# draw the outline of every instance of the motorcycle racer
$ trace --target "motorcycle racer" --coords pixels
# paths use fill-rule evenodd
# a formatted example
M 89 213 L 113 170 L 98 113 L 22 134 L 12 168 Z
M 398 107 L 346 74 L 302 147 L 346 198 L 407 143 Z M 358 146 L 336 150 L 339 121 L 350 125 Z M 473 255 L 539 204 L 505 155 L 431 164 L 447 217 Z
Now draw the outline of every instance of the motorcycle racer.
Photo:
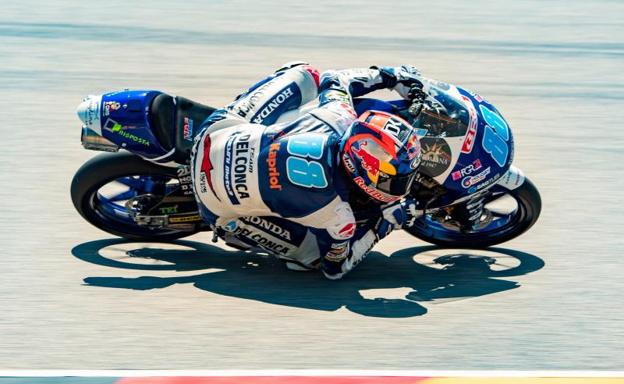
M 377 242 L 396 229 L 411 225 L 417 214 L 412 198 L 403 199 L 409 192 L 420 162 L 420 144 L 413 127 L 399 116 L 379 111 L 369 111 L 357 117 L 353 108 L 353 98 L 380 89 L 393 89 L 406 98 L 424 91 L 419 72 L 412 67 L 356 69 L 340 71 L 326 71 L 321 77 L 310 65 L 293 62 L 255 85 L 225 108 L 215 111 L 202 125 L 201 132 L 196 138 L 191 157 L 191 165 L 194 190 L 202 216 L 227 243 L 238 248 L 262 250 L 276 255 L 285 260 L 291 269 L 320 268 L 328 279 L 339 279 L 360 262 Z M 375 219 L 359 223 L 353 213 L 352 205 L 357 196 L 367 196 Z M 276 124 L 278 117 L 315 99 L 318 94 L 319 106 L 294 121 Z

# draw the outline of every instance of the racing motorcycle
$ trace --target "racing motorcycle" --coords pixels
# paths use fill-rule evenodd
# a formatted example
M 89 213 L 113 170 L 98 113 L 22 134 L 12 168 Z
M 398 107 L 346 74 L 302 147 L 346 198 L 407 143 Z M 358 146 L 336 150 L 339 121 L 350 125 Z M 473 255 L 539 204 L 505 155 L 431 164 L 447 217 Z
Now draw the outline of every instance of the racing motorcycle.
M 480 248 L 502 243 L 518 236 L 530 228 L 538 219 L 541 209 L 540 194 L 532 182 L 517 168 L 512 165 L 514 150 L 513 136 L 508 124 L 495 107 L 479 95 L 463 88 L 428 79 L 429 95 L 426 100 L 384 100 L 368 98 L 354 99 L 357 114 L 370 110 L 381 110 L 401 115 L 415 127 L 421 142 L 422 158 L 419 174 L 410 192 L 423 214 L 407 232 L 423 241 L 447 247 Z M 190 167 L 178 165 L 188 162 L 194 138 L 199 132 L 199 125 L 216 109 L 179 96 L 173 96 L 156 90 L 123 90 L 85 98 L 78 108 L 78 115 L 83 124 L 81 138 L 83 148 L 107 152 L 94 157 L 78 168 L 71 185 L 71 197 L 76 210 L 91 224 L 111 234 L 138 241 L 169 241 L 211 229 L 201 219 L 193 193 Z M 355 204 L 354 211 L 358 225 L 367 221 L 365 204 Z M 293 120 L 306 111 L 305 107 L 282 114 L 278 123 Z M 166 164 L 154 163 L 165 158 L 174 160 Z

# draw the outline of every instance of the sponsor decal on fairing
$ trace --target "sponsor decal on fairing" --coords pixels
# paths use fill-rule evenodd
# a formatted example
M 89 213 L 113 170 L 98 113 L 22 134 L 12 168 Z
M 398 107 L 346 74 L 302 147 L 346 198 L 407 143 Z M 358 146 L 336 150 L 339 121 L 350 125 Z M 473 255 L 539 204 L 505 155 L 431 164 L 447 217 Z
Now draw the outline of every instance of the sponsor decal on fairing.
M 188 141 L 193 141 L 193 120 L 188 118 L 189 117 L 184 117 L 183 126 L 183 138 Z
M 493 177 L 487 179 L 483 182 L 481 184 L 475 185 L 474 185 L 468 189 L 468 193 L 474 193 L 481 190 L 489 187 L 495 183 L 500 177 L 500 173 L 496 173 Z
M 476 93 L 469 90 L 466 90 L 476 101 L 480 103 L 485 101 L 485 99 L 483 97 Z
M 174 214 L 178 213 L 178 205 L 174 205 L 174 206 L 163 207 L 159 207 L 158 209 L 160 213 L 161 214 L 166 215 L 170 214 Z
M 471 153 L 473 147 L 477 132 L 477 121 L 478 119 L 476 110 L 473 105 L 471 100 L 467 97 L 462 95 L 462 97 L 464 104 L 468 110 L 469 114 L 469 124 L 465 139 L 462 146 L 461 153 Z
M 476 175 L 472 176 L 468 176 L 463 179 L 461 183 L 463 188 L 467 189 L 474 185 L 475 185 L 483 181 L 489 175 L 491 171 L 491 167 L 488 167 Z
M 126 131 L 126 129 L 132 127 L 123 127 L 122 125 L 111 119 L 107 119 L 104 125 L 105 129 L 126 139 L 138 144 L 148 147 L 150 146 L 150 142 L 146 139 L 140 137 Z
M 115 111 L 120 109 L 122 105 L 118 102 L 112 101 L 108 101 L 103 103 L 103 115 L 105 116 L 109 116 L 111 112 L 111 111 Z
M 482 165 L 480 159 L 475 159 L 472 163 L 465 167 L 453 172 L 451 176 L 454 182 L 466 176 L 470 175 L 476 171 L 482 168 Z
M 451 150 L 446 140 L 426 137 L 421 140 L 421 150 L 422 156 L 420 169 L 429 176 L 434 177 L 441 175 L 448 169 L 451 164 L 452 156 Z
M 168 219 L 170 223 L 180 223 L 195 222 L 199 222 L 203 221 L 199 215 L 194 214 L 194 215 L 185 216 L 171 217 Z

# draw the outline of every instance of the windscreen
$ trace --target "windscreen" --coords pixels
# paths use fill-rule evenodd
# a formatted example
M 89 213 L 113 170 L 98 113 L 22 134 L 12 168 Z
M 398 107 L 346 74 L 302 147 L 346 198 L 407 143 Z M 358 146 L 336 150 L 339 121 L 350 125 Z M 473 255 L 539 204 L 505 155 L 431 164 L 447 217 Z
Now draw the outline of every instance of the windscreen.
M 464 104 L 453 97 L 437 86 L 431 85 L 430 90 L 430 96 L 425 101 L 421 113 L 410 122 L 414 127 L 428 130 L 428 136 L 451 137 L 462 136 L 466 134 L 469 123 L 469 113 Z

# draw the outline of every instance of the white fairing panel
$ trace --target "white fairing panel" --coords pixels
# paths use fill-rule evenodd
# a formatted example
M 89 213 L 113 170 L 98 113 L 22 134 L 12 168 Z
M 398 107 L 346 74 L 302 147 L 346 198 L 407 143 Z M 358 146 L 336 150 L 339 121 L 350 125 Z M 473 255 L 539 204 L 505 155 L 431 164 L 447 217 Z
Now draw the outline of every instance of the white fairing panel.
M 518 168 L 512 165 L 506 173 L 498 180 L 497 184 L 500 185 L 509 190 L 513 190 L 517 188 L 523 184 L 525 179 L 523 172 Z
M 79 118 L 85 126 L 100 135 L 102 134 L 100 117 L 101 95 L 89 95 L 84 99 L 78 107 L 76 112 Z

